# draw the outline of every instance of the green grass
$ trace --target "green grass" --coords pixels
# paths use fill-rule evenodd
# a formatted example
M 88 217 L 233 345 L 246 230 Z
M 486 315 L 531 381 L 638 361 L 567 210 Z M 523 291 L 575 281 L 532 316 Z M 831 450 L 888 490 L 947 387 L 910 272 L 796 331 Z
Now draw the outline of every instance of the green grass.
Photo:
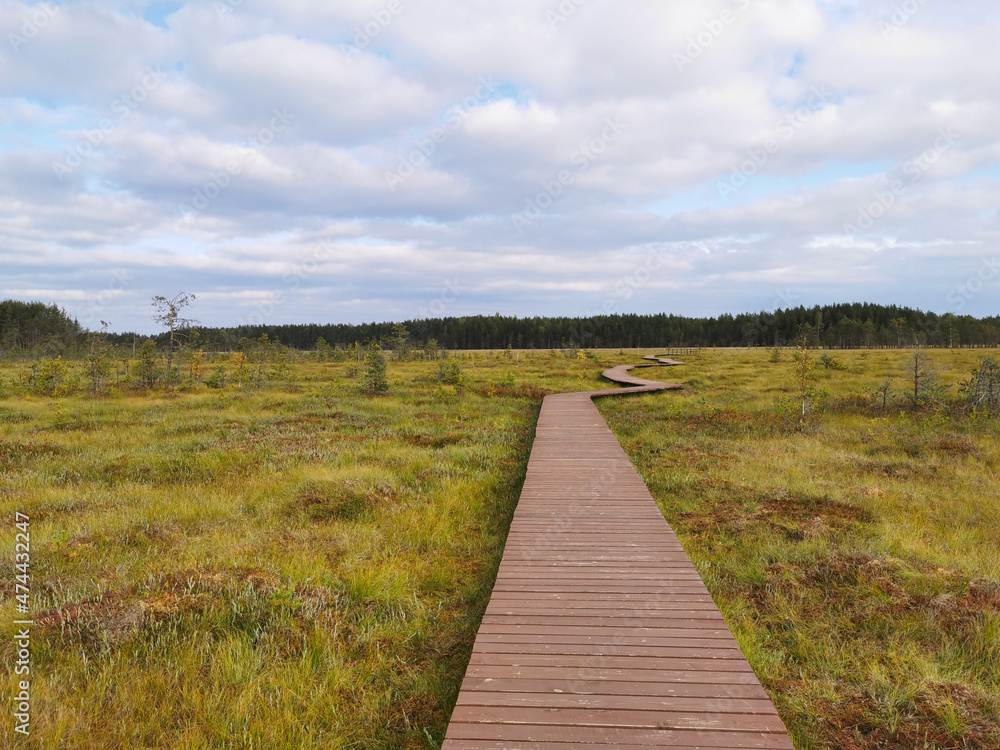
M 525 468 L 541 393 L 524 386 L 496 387 L 512 364 L 480 355 L 464 389 L 437 386 L 434 363 L 391 364 L 392 394 L 374 399 L 359 395 L 346 365 L 300 365 L 288 387 L 266 391 L 201 389 L 178 395 L 44 398 L 22 394 L 0 401 L 0 506 L 10 522 L 10 548 L 0 563 L 2 662 L 13 663 L 13 517 L 16 510 L 31 516 L 34 632 L 32 738 L 25 747 L 160 748 L 325 748 L 436 747 L 442 739 L 493 579 Z M 565 371 L 592 374 L 593 362 L 568 362 Z M 0 373 L 9 384 L 13 367 Z
M 826 407 L 800 424 L 789 399 L 793 380 L 789 353 L 783 363 L 769 363 L 765 351 L 715 352 L 693 356 L 686 367 L 670 373 L 689 386 L 684 392 L 599 401 L 599 405 L 704 578 L 750 662 L 771 695 L 800 750 L 871 748 L 1000 748 L 1000 431 L 997 420 L 974 420 L 949 412 L 912 414 L 894 409 L 885 415 L 863 408 L 862 391 L 898 369 L 905 352 L 837 352 L 850 371 L 821 371 L 818 385 L 829 391 Z M 980 355 L 966 352 L 930 352 L 936 363 L 950 366 L 941 379 L 954 384 L 966 377 Z
M 617 349 L 582 358 L 535 351 L 512 361 L 501 353 L 462 354 L 463 386 L 438 385 L 436 362 L 389 363 L 390 395 L 372 398 L 359 395 L 351 364 L 297 364 L 289 383 L 270 389 L 50 398 L 28 395 L 16 386 L 18 366 L 0 368 L 0 506 L 10 525 L 10 550 L 0 557 L 0 657 L 12 664 L 13 513 L 32 516 L 34 649 L 32 748 L 434 748 L 441 742 L 495 573 L 522 481 L 542 393 L 608 387 L 599 374 L 604 366 L 640 360 Z M 826 406 L 800 426 L 791 403 L 791 362 L 768 363 L 766 351 L 708 351 L 655 376 L 687 383 L 686 390 L 598 402 L 699 569 L 800 748 L 1000 748 L 1000 554 L 998 422 L 942 414 L 870 413 L 859 393 L 898 369 L 905 352 L 837 353 L 850 371 L 821 371 L 818 384 L 829 392 Z M 931 352 L 953 384 L 968 375 L 979 355 L 974 352 Z

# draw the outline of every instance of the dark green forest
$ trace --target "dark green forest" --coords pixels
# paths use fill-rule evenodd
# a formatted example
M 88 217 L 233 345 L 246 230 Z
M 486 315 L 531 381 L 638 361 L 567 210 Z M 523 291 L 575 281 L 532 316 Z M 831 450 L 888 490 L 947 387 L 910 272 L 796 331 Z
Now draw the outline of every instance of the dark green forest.
M 84 329 L 61 309 L 55 305 L 46 305 L 40 302 L 25 303 L 13 300 L 0 301 L 0 352 L 59 353 L 68 349 L 72 349 L 82 341 L 85 335 Z
M 1000 316 L 979 319 L 968 316 L 940 315 L 904 307 L 856 303 L 699 318 L 668 314 L 599 316 L 590 318 L 477 316 L 402 321 L 409 335 L 409 345 L 417 349 L 430 343 L 434 349 L 545 349 L 771 346 L 791 345 L 801 335 L 813 346 L 835 349 L 862 348 L 904 348 L 918 345 L 936 347 L 995 347 L 1000 345 Z M 214 328 L 202 327 L 190 332 L 199 347 L 207 351 L 234 351 L 245 341 L 267 335 L 268 339 L 298 350 L 314 350 L 318 342 L 339 349 L 374 342 L 391 348 L 399 331 L 398 322 L 361 324 L 304 324 Z M 0 356 L 72 356 L 86 352 L 89 333 L 57 306 L 8 300 L 0 303 Z M 131 333 L 109 333 L 107 343 L 132 346 L 151 337 Z M 167 342 L 167 333 L 154 337 L 159 345 Z

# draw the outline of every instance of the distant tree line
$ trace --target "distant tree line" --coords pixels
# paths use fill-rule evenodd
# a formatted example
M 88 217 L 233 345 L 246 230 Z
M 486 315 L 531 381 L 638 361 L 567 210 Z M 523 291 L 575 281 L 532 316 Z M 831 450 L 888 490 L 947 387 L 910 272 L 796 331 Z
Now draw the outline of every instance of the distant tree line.
M 997 347 L 1000 320 L 925 313 L 907 308 L 852 305 L 792 309 L 760 314 L 698 319 L 664 315 L 599 317 L 589 319 L 476 317 L 353 326 L 289 326 L 201 329 L 181 313 L 196 297 L 182 291 L 172 298 L 153 297 L 154 318 L 166 331 L 153 337 L 109 333 L 105 321 L 99 331 L 85 331 L 59 307 L 12 301 L 0 302 L 0 355 L 23 363 L 10 383 L 0 380 L 0 397 L 35 394 L 56 397 L 82 393 L 97 395 L 138 392 L 260 387 L 289 381 L 294 362 L 353 362 L 344 371 L 365 394 L 378 395 L 388 390 L 386 353 L 394 360 L 439 360 L 438 383 L 462 387 L 464 380 L 460 365 L 447 355 L 447 349 L 505 349 L 508 360 L 515 357 L 514 348 L 550 349 L 550 356 L 586 356 L 584 349 L 771 345 L 770 363 L 782 362 L 782 344 L 792 344 L 799 420 L 824 396 L 814 383 L 816 369 L 842 370 L 848 367 L 830 352 L 814 358 L 813 348 L 912 348 L 899 390 L 891 376 L 868 393 L 869 406 L 885 412 L 900 394 L 911 409 L 944 407 L 947 388 L 941 385 L 925 347 Z M 1000 365 L 994 355 L 986 355 L 960 388 L 960 407 L 972 413 L 996 414 L 1000 409 Z
M 324 348 L 341 353 L 373 343 L 394 351 L 399 347 L 430 354 L 440 349 L 539 349 L 776 346 L 790 346 L 803 336 L 810 346 L 834 349 L 938 347 L 981 348 L 1000 346 L 1000 316 L 984 318 L 927 312 L 904 307 L 856 303 L 699 318 L 666 314 L 597 316 L 588 318 L 548 317 L 475 316 L 406 321 L 401 323 L 271 325 L 192 329 L 201 350 L 231 353 L 266 335 L 269 341 L 306 352 Z M 0 356 L 17 357 L 61 356 L 80 359 L 88 353 L 91 334 L 54 305 L 8 301 L 0 303 Z M 107 333 L 107 345 L 135 349 L 150 338 L 168 354 L 177 346 L 176 337 L 169 329 L 154 337 L 128 333 Z
M 404 321 L 411 341 L 421 345 L 431 340 L 441 349 L 506 349 L 645 348 L 673 346 L 713 347 L 793 345 L 799 335 L 805 334 L 811 346 L 838 349 L 863 348 L 955 347 L 995 347 L 1000 345 L 1000 316 L 981 319 L 950 314 L 939 315 L 903 307 L 868 304 L 843 304 L 704 318 L 694 318 L 667 314 L 598 316 L 589 318 L 545 317 L 476 316 Z M 390 349 L 396 323 L 348 324 L 308 324 L 199 329 L 205 347 L 226 351 L 234 349 L 242 338 L 259 338 L 263 333 L 289 347 L 313 351 L 320 339 L 338 349 L 372 341 Z M 130 342 L 131 333 L 117 337 Z
M 13 351 L 26 353 L 36 356 L 61 354 L 64 350 L 76 347 L 84 340 L 85 330 L 56 305 L 46 305 L 40 302 L 27 303 L 14 300 L 0 301 L 0 353 Z

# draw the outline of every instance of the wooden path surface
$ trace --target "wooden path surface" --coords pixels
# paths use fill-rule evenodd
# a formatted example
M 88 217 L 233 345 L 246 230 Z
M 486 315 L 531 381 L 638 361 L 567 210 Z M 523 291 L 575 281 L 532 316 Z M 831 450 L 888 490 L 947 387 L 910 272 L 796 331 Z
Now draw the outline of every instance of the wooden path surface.
M 554 395 L 544 398 L 522 493 L 512 523 L 490 604 L 485 613 L 442 750 L 554 750 L 611 747 L 623 750 L 656 747 L 723 750 L 793 747 L 778 714 L 743 656 L 699 576 L 646 487 L 591 400 L 595 396 L 653 391 L 682 387 L 632 376 L 628 365 L 605 371 L 604 376 L 629 388 Z

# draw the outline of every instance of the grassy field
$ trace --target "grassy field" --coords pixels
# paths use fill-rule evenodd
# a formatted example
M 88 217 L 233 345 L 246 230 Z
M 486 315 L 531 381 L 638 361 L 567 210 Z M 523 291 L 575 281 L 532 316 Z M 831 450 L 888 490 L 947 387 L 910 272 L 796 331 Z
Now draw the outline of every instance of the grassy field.
M 0 400 L 0 505 L 10 533 L 0 566 L 2 663 L 13 664 L 14 512 L 31 516 L 34 634 L 32 736 L 23 746 L 43 748 L 321 748 L 436 747 L 442 736 L 489 592 L 530 449 L 541 392 L 508 385 L 513 363 L 481 356 L 464 362 L 468 384 L 461 389 L 438 385 L 435 363 L 391 364 L 389 396 L 361 397 L 349 364 L 299 365 L 288 387 L 259 391 L 233 389 L 101 398 L 16 396 Z M 559 391 L 593 379 L 593 361 L 561 361 L 560 367 L 524 366 L 518 371 Z M 0 374 L 9 383 L 17 368 L 9 367 Z M 4 689 L 14 696 L 12 669 Z M 0 746 L 12 738 L 5 727 Z
M 827 404 L 800 425 L 790 400 L 794 380 L 789 351 L 782 362 L 770 363 L 767 351 L 713 352 L 690 358 L 687 366 L 669 373 L 688 387 L 682 392 L 597 402 L 701 573 L 758 676 L 770 692 L 799 749 L 846 750 L 884 748 L 1000 748 L 1000 427 L 997 420 L 976 420 L 940 412 L 910 413 L 893 408 L 884 415 L 867 407 L 864 389 L 898 374 L 905 352 L 836 352 L 848 371 L 820 371 L 817 385 L 828 392 Z M 930 352 L 945 383 L 956 384 L 969 376 L 979 352 Z
M 282 387 L 64 398 L 30 397 L 9 388 L 0 402 L 0 505 L 9 525 L 10 552 L 0 554 L 0 659 L 13 663 L 13 517 L 16 510 L 32 517 L 33 737 L 18 746 L 38 748 L 429 748 L 439 746 L 490 589 L 523 476 L 542 393 L 602 388 L 602 367 L 637 360 L 635 350 L 582 357 L 543 352 L 462 354 L 463 385 L 439 385 L 435 362 L 390 363 L 390 395 L 361 397 L 352 364 L 298 364 Z M 859 394 L 902 364 L 904 352 L 839 352 L 849 371 L 819 371 L 827 402 L 801 425 L 794 411 L 790 354 L 772 364 L 766 351 L 709 351 L 655 377 L 685 382 L 686 391 L 599 401 L 601 407 L 700 570 L 801 748 L 1000 748 L 1000 501 L 997 422 L 938 414 L 876 413 Z M 979 356 L 971 352 L 931 352 L 950 383 L 966 377 Z M 9 384 L 19 368 L 0 365 L 0 378 Z

